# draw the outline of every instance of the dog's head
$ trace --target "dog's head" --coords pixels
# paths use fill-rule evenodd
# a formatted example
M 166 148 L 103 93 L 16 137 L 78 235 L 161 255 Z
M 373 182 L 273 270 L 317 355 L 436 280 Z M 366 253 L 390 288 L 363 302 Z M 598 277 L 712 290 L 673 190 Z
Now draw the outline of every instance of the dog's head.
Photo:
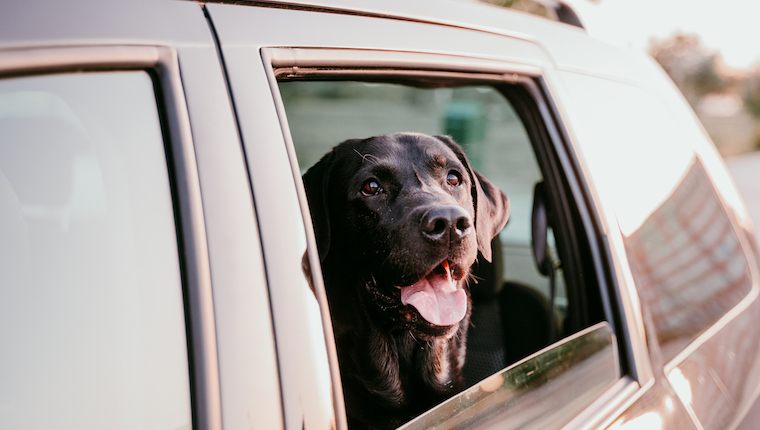
M 404 133 L 343 142 L 326 155 L 303 176 L 326 280 L 329 285 L 331 276 L 344 278 L 349 272 L 361 279 L 365 296 L 374 304 L 374 312 L 383 323 L 412 329 L 422 337 L 451 335 L 469 311 L 469 299 L 465 279 L 479 252 L 490 262 L 492 238 L 507 224 L 510 203 L 503 193 L 471 168 L 462 150 L 450 137 Z M 328 295 L 342 292 L 328 290 Z

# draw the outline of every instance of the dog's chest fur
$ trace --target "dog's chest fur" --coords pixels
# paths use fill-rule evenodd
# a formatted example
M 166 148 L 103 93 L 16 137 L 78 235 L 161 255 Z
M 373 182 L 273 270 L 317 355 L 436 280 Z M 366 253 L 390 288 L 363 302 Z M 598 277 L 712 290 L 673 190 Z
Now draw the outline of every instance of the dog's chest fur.
M 329 295 L 342 297 L 336 301 L 354 305 L 354 312 L 332 312 L 333 322 L 339 356 L 345 399 L 348 407 L 352 412 L 350 428 L 371 428 L 364 423 L 385 423 L 390 428 L 394 428 L 444 400 L 462 389 L 464 385 L 461 371 L 464 359 L 466 333 L 469 322 L 469 316 L 460 322 L 458 331 L 452 337 L 427 340 L 417 338 L 408 330 L 399 329 L 387 331 L 372 318 L 372 304 L 367 302 L 366 295 L 349 293 L 364 288 L 359 280 L 344 279 L 327 281 Z

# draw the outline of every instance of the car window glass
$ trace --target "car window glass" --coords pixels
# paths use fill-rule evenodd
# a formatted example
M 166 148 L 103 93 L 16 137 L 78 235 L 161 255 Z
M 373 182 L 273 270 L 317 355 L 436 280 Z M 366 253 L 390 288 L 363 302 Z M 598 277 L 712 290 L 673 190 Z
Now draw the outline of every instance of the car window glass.
M 665 361 L 669 360 L 747 295 L 752 286 L 747 260 L 732 224 L 700 162 L 696 160 L 672 193 L 647 219 L 637 230 L 625 238 L 626 249 L 643 302 L 647 304 Z
M 164 146 L 152 80 L 146 72 L 113 72 L 53 75 L 0 80 L 0 346 L 0 428 L 104 428 L 189 429 L 191 425 L 188 369 L 181 281 L 171 193 Z
M 509 196 L 511 205 L 510 219 L 506 227 L 493 241 L 494 263 L 490 264 L 481 258 L 474 269 L 476 282 L 470 284 L 473 303 L 472 323 L 468 335 L 464 375 L 467 385 L 476 387 L 479 382 L 552 343 L 550 332 L 553 324 L 554 341 L 565 336 L 562 329 L 567 312 L 568 301 L 562 265 L 551 228 L 548 234 L 548 247 L 556 281 L 556 293 L 551 304 L 549 278 L 539 272 L 534 261 L 531 236 L 532 212 L 535 188 L 543 179 L 530 137 L 513 105 L 498 88 L 486 85 L 447 85 L 437 88 L 375 82 L 335 81 L 293 81 L 278 82 L 299 166 L 302 174 L 335 146 L 345 140 L 401 132 L 419 132 L 432 135 L 451 135 L 463 148 L 474 169 L 487 178 Z M 613 380 L 619 377 L 619 367 L 616 360 L 612 365 L 615 369 Z
M 495 374 L 401 427 L 406 430 L 437 428 L 460 428 L 477 429 L 488 428 L 511 429 L 538 428 L 547 430 L 561 428 L 617 381 L 620 375 L 615 337 L 609 324 L 602 322 L 575 334 L 550 347 Z

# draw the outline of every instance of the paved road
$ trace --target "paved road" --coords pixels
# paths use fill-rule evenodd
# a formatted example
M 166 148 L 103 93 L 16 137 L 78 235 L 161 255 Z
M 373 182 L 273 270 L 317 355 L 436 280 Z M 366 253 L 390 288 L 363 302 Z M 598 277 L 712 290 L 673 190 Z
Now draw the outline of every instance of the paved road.
M 738 156 L 730 157 L 725 160 L 728 167 L 733 176 L 738 187 L 744 198 L 754 223 L 756 232 L 756 236 L 760 241 L 760 152 L 754 152 Z

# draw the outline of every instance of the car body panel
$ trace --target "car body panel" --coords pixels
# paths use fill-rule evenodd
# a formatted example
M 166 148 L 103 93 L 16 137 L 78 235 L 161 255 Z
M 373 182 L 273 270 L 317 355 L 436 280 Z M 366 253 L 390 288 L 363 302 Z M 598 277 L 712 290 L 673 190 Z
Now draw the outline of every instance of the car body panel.
M 530 14 L 476 2 L 450 0 L 406 2 L 402 0 L 361 2 L 361 6 L 350 0 L 317 1 L 307 0 L 303 1 L 266 1 L 258 4 L 277 7 L 313 10 L 343 14 L 362 15 L 433 24 L 449 27 L 471 29 L 480 32 L 502 35 L 529 41 L 538 46 L 550 56 L 555 68 L 573 70 L 603 76 L 613 76 L 623 79 L 636 81 L 637 72 L 641 67 L 639 60 L 646 56 L 631 50 L 622 50 L 589 37 L 582 28 L 550 21 Z
M 183 47 L 178 54 L 182 60 L 182 72 L 198 161 L 206 222 L 217 334 L 221 395 L 224 400 L 222 410 L 222 420 L 225 426 L 235 428 L 255 425 L 264 428 L 282 428 L 282 408 L 274 339 L 264 263 L 253 201 L 236 122 L 227 89 L 223 70 L 219 67 L 217 50 L 212 47 Z M 251 386 L 260 387 L 269 396 L 260 396 Z
M 634 397 L 635 401 L 610 424 L 606 427 L 608 430 L 647 429 L 699 429 L 699 425 L 694 423 L 688 411 L 681 402 L 671 386 L 662 378 L 656 378 L 651 385 L 642 390 Z
M 183 2 L 139 0 L 131 2 L 80 0 L 65 3 L 34 1 L 28 2 L 11 0 L 4 3 L 4 12 L 0 18 L 0 45 L 4 48 L 14 48 L 26 46 L 52 46 L 105 44 L 114 45 L 142 44 L 163 45 L 200 45 L 213 46 L 213 39 L 209 38 L 208 25 L 197 3 Z
M 285 426 L 325 428 L 336 420 L 333 405 L 331 370 L 322 327 L 322 317 L 301 270 L 302 252 L 306 250 L 306 237 L 301 209 L 279 118 L 258 46 L 235 46 L 229 50 L 222 41 L 222 54 L 228 70 L 229 85 L 235 96 L 235 106 L 257 207 L 266 207 L 267 211 L 259 211 L 257 215 L 265 257 L 275 333 L 278 339 L 277 345 L 278 363 L 280 370 Z M 214 20 L 221 41 L 224 36 L 218 29 L 223 24 Z M 213 8 L 210 13 L 215 16 Z
M 623 103 L 622 106 L 651 106 L 639 120 L 634 120 L 631 125 L 647 123 L 647 129 L 626 129 L 624 124 L 616 121 L 613 116 L 631 121 L 639 115 L 635 112 L 618 111 L 611 117 L 600 110 L 605 100 L 622 99 L 612 87 L 626 84 L 595 83 L 593 88 L 583 86 L 580 82 L 596 79 L 588 76 L 578 76 L 564 72 L 563 77 L 565 87 L 576 94 L 562 99 L 573 104 L 567 107 L 578 140 L 590 171 L 607 214 L 616 214 L 608 220 L 608 225 L 619 225 L 619 231 L 611 230 L 610 235 L 621 235 L 616 247 L 624 272 L 629 265 L 623 238 L 637 230 L 676 188 L 690 163 L 696 158 L 710 161 L 705 169 L 721 192 L 722 201 L 731 211 L 731 218 L 735 220 L 734 230 L 739 238 L 752 274 L 753 286 L 748 296 L 711 328 L 708 334 L 699 338 L 681 354 L 664 366 L 681 398 L 695 417 L 706 428 L 724 428 L 730 424 L 728 417 L 738 403 L 753 403 L 757 394 L 745 392 L 754 390 L 756 384 L 749 382 L 744 389 L 744 377 L 727 385 L 721 380 L 732 373 L 725 368 L 717 369 L 713 363 L 731 363 L 738 357 L 756 357 L 756 341 L 746 341 L 757 337 L 740 320 L 753 321 L 757 299 L 756 257 L 752 250 L 753 236 L 742 227 L 747 221 L 746 212 L 711 145 L 700 128 L 694 126 L 688 110 L 678 98 L 663 90 L 657 93 L 665 97 L 641 103 Z M 662 168 L 652 167 L 652 160 L 635 161 L 639 155 L 657 154 Z M 657 121 L 666 119 L 651 136 L 638 136 L 638 132 L 650 132 L 649 127 L 657 128 Z M 628 281 L 630 292 L 637 294 L 632 276 Z M 637 86 L 623 91 L 644 94 Z M 741 368 L 754 369 L 755 363 L 744 363 Z M 646 171 L 638 170 L 639 165 L 649 165 Z M 637 148 L 627 155 L 624 148 Z M 622 181 L 630 181 L 628 191 Z M 723 407 L 708 407 L 723 402 Z M 727 322 L 741 314 L 738 321 Z M 735 325 L 737 329 L 728 328 L 726 324 Z M 709 338 L 710 347 L 702 343 Z M 647 185 L 651 191 L 642 191 Z M 619 165 L 610 160 L 620 160 Z M 698 384 L 701 389 L 691 389 Z

